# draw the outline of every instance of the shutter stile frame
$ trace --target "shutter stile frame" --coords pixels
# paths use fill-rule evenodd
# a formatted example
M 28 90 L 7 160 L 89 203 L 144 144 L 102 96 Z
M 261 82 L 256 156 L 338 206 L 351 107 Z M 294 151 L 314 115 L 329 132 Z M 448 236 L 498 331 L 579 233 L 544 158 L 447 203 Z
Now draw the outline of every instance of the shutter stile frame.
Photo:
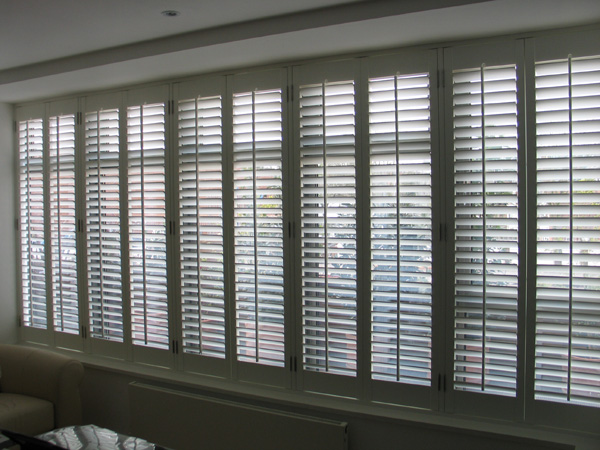
M 121 155 L 120 148 L 120 104 L 109 107 L 86 110 L 83 118 L 85 157 L 85 206 L 88 300 L 89 337 L 107 342 L 125 343 L 123 288 L 122 278 L 123 252 L 120 239 L 122 218 L 120 193 L 121 189 L 120 176 Z M 104 187 L 105 194 L 102 195 L 101 185 L 113 187 L 110 195 Z M 93 257 L 93 245 L 98 246 L 97 264 Z M 93 290 L 94 279 L 98 280 L 99 290 Z M 92 219 L 93 215 L 90 210 L 97 211 L 97 221 Z M 89 236 L 98 234 L 98 241 L 94 240 Z M 94 343 L 95 346 L 105 346 L 104 343 Z M 102 152 L 109 152 L 106 156 L 102 157 Z M 110 213 L 116 208 L 116 216 Z M 100 326 L 96 325 L 100 314 Z M 90 179 L 97 180 L 95 185 Z M 95 168 L 95 175 L 90 175 Z M 99 295 L 101 300 L 94 300 Z M 95 151 L 97 158 L 92 157 Z M 116 177 L 117 183 L 112 182 Z
M 216 370 L 211 359 L 226 359 L 225 268 L 224 250 L 223 161 L 224 154 L 223 129 L 223 109 L 224 95 L 222 83 L 217 82 L 202 88 L 193 83 L 184 84 L 177 87 L 178 157 L 178 185 L 179 225 L 180 235 L 178 239 L 180 282 L 182 341 L 181 346 L 185 359 L 185 370 L 200 370 L 195 367 L 201 363 L 195 359 L 201 359 L 208 370 Z M 191 244 L 186 242 L 186 229 L 195 228 L 195 253 L 190 253 Z M 190 207 L 189 190 L 190 176 L 195 184 L 192 204 Z M 207 209 L 205 214 L 201 213 L 202 191 L 213 196 L 203 199 Z M 189 266 L 195 259 L 198 263 L 195 273 L 197 281 L 187 272 L 195 270 Z M 206 255 L 206 269 L 199 265 L 201 255 Z M 209 164 L 209 168 L 201 172 L 201 160 Z M 197 328 L 191 325 L 192 316 L 197 316 Z M 186 169 L 191 157 L 194 170 Z M 191 291 L 196 291 L 195 300 L 191 300 Z M 202 324 L 204 320 L 214 323 L 210 326 Z M 205 173 L 209 179 L 201 179 L 200 175 Z M 189 302 L 196 303 L 191 310 L 185 309 L 192 306 Z M 186 282 L 188 275 L 192 277 L 191 282 Z M 221 366 L 217 373 L 224 372 Z M 192 125 L 186 125 L 192 119 Z M 206 282 L 210 286 L 202 287 Z M 189 144 L 190 138 L 195 143 Z M 192 341 L 198 342 L 191 346 Z
M 443 291 L 440 287 L 445 267 L 440 263 L 444 248 L 437 232 L 443 225 L 440 219 L 442 214 L 442 203 L 439 198 L 443 191 L 441 187 L 440 143 L 442 120 L 441 109 L 442 103 L 440 99 L 442 78 L 439 71 L 442 63 L 442 53 L 436 49 L 428 50 L 408 50 L 392 55 L 383 55 L 362 60 L 363 68 L 362 82 L 366 87 L 371 79 L 409 76 L 417 74 L 427 75 L 429 82 L 429 130 L 428 171 L 431 175 L 430 196 L 428 225 L 431 239 L 429 250 L 431 257 L 429 272 L 431 287 L 431 301 L 429 305 L 431 331 L 430 344 L 429 386 L 373 379 L 371 372 L 371 351 L 366 350 L 367 364 L 363 365 L 364 370 L 369 379 L 365 386 L 367 398 L 376 404 L 399 404 L 433 410 L 443 410 L 443 372 L 444 320 L 442 295 Z M 368 148 L 372 145 L 369 136 L 369 120 L 363 120 L 363 147 Z M 372 183 L 370 170 L 368 166 L 363 174 L 365 178 L 363 190 L 369 190 Z M 375 243 L 368 240 L 365 251 L 370 254 Z M 372 314 L 370 306 L 364 310 L 365 317 Z M 367 324 L 366 333 L 372 333 L 371 325 Z M 365 226 L 369 230 L 371 217 Z M 368 215 L 373 216 L 374 210 Z M 369 111 L 363 111 L 365 116 Z
M 226 154 L 227 168 L 223 174 L 226 185 L 224 199 L 226 203 L 225 218 L 230 217 L 231 226 L 226 227 L 226 253 L 229 257 L 229 274 L 228 285 L 231 293 L 228 313 L 229 323 L 231 377 L 235 380 L 282 388 L 292 387 L 291 336 L 290 286 L 288 281 L 291 243 L 286 229 L 289 219 L 286 207 L 288 195 L 288 156 L 287 111 L 290 99 L 285 97 L 287 77 L 285 69 L 267 69 L 249 73 L 243 73 L 227 76 L 227 101 L 225 105 Z M 260 287 L 266 293 L 264 297 L 270 304 L 258 299 L 262 310 L 258 312 L 258 319 L 267 325 L 260 332 L 260 337 L 266 345 L 262 351 L 267 364 L 250 360 L 239 359 L 240 317 L 238 296 L 244 293 L 236 290 L 244 286 L 236 278 L 239 265 L 243 241 L 236 241 L 243 222 L 244 190 L 253 185 L 252 177 L 246 180 L 240 178 L 244 165 L 248 166 L 256 156 L 257 169 L 266 177 L 256 179 L 258 192 L 263 197 L 258 199 L 252 196 L 260 213 L 275 212 L 262 218 L 258 229 L 261 234 L 258 248 L 266 248 L 266 253 L 259 255 L 261 260 Z M 251 122 L 240 121 L 239 113 L 244 113 L 243 105 L 234 103 L 236 95 L 252 96 L 253 91 L 257 100 L 262 98 L 263 103 L 256 102 L 257 121 L 252 126 Z M 258 152 L 253 157 L 242 146 L 248 147 L 253 140 Z M 258 139 L 251 139 L 248 133 L 245 138 L 240 132 L 249 131 L 255 126 Z M 264 244 L 275 238 L 275 253 Z M 252 106 L 246 101 L 246 113 L 251 112 Z M 239 114 L 236 120 L 235 108 Z
M 38 114 L 42 117 L 19 120 L 18 125 L 19 141 L 18 145 L 19 157 L 19 192 L 21 197 L 26 196 L 25 209 L 22 202 L 19 208 L 19 221 L 21 266 L 27 266 L 27 269 L 21 268 L 22 316 L 22 322 L 24 327 L 48 330 L 48 320 L 46 294 L 46 253 L 43 244 L 40 251 L 32 251 L 35 234 L 33 233 L 35 220 L 32 196 L 39 197 L 40 193 L 30 194 L 36 192 L 32 174 L 38 173 L 41 180 L 37 183 L 41 188 L 41 206 L 37 208 L 41 213 L 42 224 L 41 241 L 44 242 L 44 191 L 44 123 L 43 114 Z M 34 259 L 41 259 L 42 263 L 38 269 L 34 271 Z M 41 276 L 41 286 L 36 289 L 34 281 Z M 32 155 L 35 151 L 32 147 L 39 147 L 37 158 Z M 36 300 L 35 291 L 39 291 L 41 302 Z M 36 254 L 40 254 L 41 258 L 32 258 Z M 40 168 L 34 172 L 32 166 Z M 39 310 L 40 314 L 39 319 L 36 311 Z M 22 250 L 25 246 L 29 251 Z M 37 271 L 38 277 L 33 276 Z M 38 164 L 32 164 L 37 160 Z
M 513 287 L 516 291 L 512 308 L 513 313 L 512 332 L 514 337 L 511 344 L 512 359 L 510 372 L 506 372 L 513 379 L 512 388 L 515 394 L 511 396 L 488 394 L 476 391 L 455 390 L 454 382 L 454 333 L 455 319 L 454 301 L 446 305 L 446 352 L 445 367 L 446 379 L 441 378 L 440 390 L 445 393 L 441 402 L 447 412 L 475 414 L 490 418 L 523 420 L 525 410 L 526 372 L 525 360 L 526 294 L 526 251 L 518 249 L 517 266 L 513 271 L 516 282 Z M 445 86 L 443 91 L 445 110 L 444 140 L 448 148 L 454 148 L 453 82 L 454 73 L 469 69 L 479 71 L 483 63 L 487 68 L 508 66 L 516 69 L 516 83 L 511 81 L 517 100 L 512 110 L 516 118 L 516 134 L 514 140 L 517 146 L 516 164 L 511 162 L 519 177 L 513 183 L 517 189 L 516 199 L 518 206 L 514 211 L 520 218 L 527 217 L 527 201 L 526 178 L 525 149 L 528 136 L 525 132 L 525 104 L 524 100 L 525 85 L 525 42 L 518 39 L 509 39 L 495 43 L 467 45 L 444 49 L 443 59 Z M 447 205 L 444 215 L 450 230 L 455 228 L 454 199 L 454 151 L 445 155 L 447 170 L 445 183 L 447 190 L 443 198 Z M 448 256 L 455 260 L 456 233 L 448 233 L 446 238 L 441 228 L 441 235 L 445 244 Z M 520 243 L 527 242 L 526 229 L 523 222 L 512 234 Z M 454 291 L 454 267 L 446 267 L 446 289 Z M 501 333 L 503 328 L 492 329 L 491 339 L 494 346 L 498 346 L 505 339 Z M 502 214 L 502 191 L 493 192 L 500 204 L 490 204 Z M 491 374 L 493 383 L 502 383 L 505 375 L 501 372 Z M 485 364 L 496 364 L 500 368 L 504 365 L 503 360 L 496 358 Z M 502 298 L 503 290 L 496 286 L 493 293 L 495 297 Z M 505 140 L 492 136 L 501 147 L 509 143 Z M 501 302 L 493 307 L 498 311 L 505 310 Z M 496 323 L 504 327 L 505 321 L 491 323 L 496 327 Z M 502 171 L 504 163 L 494 167 Z M 494 238 L 503 240 L 501 233 Z M 501 120 L 498 125 L 503 126 Z
M 52 263 L 51 275 L 53 306 L 53 331 L 75 335 L 80 334 L 79 306 L 77 301 L 78 281 L 77 230 L 78 230 L 75 199 L 76 181 L 76 106 L 64 104 L 55 104 L 56 115 L 53 110 L 48 118 L 49 192 L 51 250 L 50 255 Z M 67 112 L 70 108 L 75 112 Z M 73 252 L 75 257 L 70 256 Z
M 121 144 L 125 154 L 122 158 L 122 168 L 127 180 L 122 198 L 127 208 L 127 215 L 122 222 L 124 231 L 128 232 L 125 261 L 128 265 L 124 279 L 129 281 L 129 304 L 125 310 L 130 343 L 127 358 L 135 362 L 170 368 L 174 366 L 173 349 L 173 306 L 168 300 L 172 290 L 168 282 L 172 249 L 168 228 L 170 195 L 167 172 L 170 155 L 170 126 L 169 103 L 170 89 L 167 84 L 147 87 L 124 92 L 121 121 L 123 127 Z M 148 173 L 147 182 L 150 189 L 158 188 L 156 198 L 149 198 L 143 204 L 152 210 L 140 209 L 142 197 L 134 198 L 141 187 L 131 181 L 136 169 L 140 178 L 144 168 L 141 164 L 142 156 L 145 163 L 159 170 Z M 141 153 L 141 127 L 136 128 L 131 115 L 135 115 L 140 126 L 142 108 L 153 119 L 144 123 L 147 155 Z M 132 242 L 133 235 L 139 235 L 143 232 L 157 234 L 158 238 L 146 244 L 141 238 Z M 146 211 L 144 215 L 138 217 L 154 221 L 147 224 L 132 216 L 133 210 Z M 145 281 L 150 288 L 147 292 L 133 290 L 134 286 Z M 139 341 L 134 335 L 144 329 L 144 322 L 149 327 L 150 336 L 144 331 Z M 149 311 L 154 317 L 140 316 L 138 312 Z M 139 152 L 139 158 L 132 158 L 134 152 Z
M 575 344 L 580 349 L 582 338 L 575 338 L 575 308 L 588 312 L 586 321 L 593 322 L 594 303 L 588 301 L 582 289 L 594 289 L 592 285 L 585 286 L 579 281 L 578 300 L 575 299 L 575 269 L 579 273 L 588 267 L 582 278 L 592 280 L 594 268 L 600 275 L 599 264 L 588 265 L 579 255 L 593 255 L 593 248 L 599 246 L 590 241 L 585 250 L 574 250 L 584 244 L 577 243 L 588 234 L 585 230 L 595 222 L 600 223 L 598 215 L 587 217 L 591 210 L 582 216 L 574 209 L 581 210 L 577 186 L 581 183 L 587 189 L 598 189 L 600 177 L 580 181 L 582 171 L 588 171 L 593 178 L 594 169 L 583 166 L 573 167 L 583 157 L 574 155 L 590 144 L 580 139 L 582 133 L 597 132 L 599 127 L 593 128 L 594 114 L 581 115 L 580 110 L 589 111 L 590 106 L 583 101 L 590 93 L 583 90 L 588 81 L 600 85 L 600 57 L 578 58 L 568 57 L 559 60 L 535 61 L 535 81 L 537 154 L 536 158 L 538 203 L 537 210 L 537 229 L 536 317 L 535 370 L 534 399 L 579 405 L 600 406 L 600 398 L 593 400 L 593 375 L 582 361 L 575 366 L 574 353 L 589 355 L 576 357 L 583 361 L 588 358 L 600 360 L 600 351 L 593 351 L 593 337 L 587 338 L 589 350 L 575 350 Z M 556 153 L 567 159 L 567 167 L 561 169 L 549 164 L 552 156 L 547 152 L 556 147 Z M 576 397 L 573 393 L 575 375 L 584 384 L 578 384 L 580 392 L 587 385 L 590 391 Z M 574 65 L 587 63 L 591 65 L 582 72 L 574 72 Z M 556 134 L 548 134 L 549 123 L 555 123 Z M 565 248 L 559 244 L 566 239 L 568 261 L 564 261 Z M 556 295 L 551 297 L 547 284 L 553 283 Z M 586 225 L 581 229 L 575 226 L 575 221 L 580 222 L 582 217 Z M 561 345 L 562 335 L 567 336 L 567 346 Z M 566 285 L 559 280 L 566 278 L 563 267 L 567 264 Z M 555 252 L 554 262 L 545 257 Z M 555 175 L 551 178 L 541 176 L 547 172 Z M 588 329 L 588 325 L 577 325 L 577 329 Z M 568 191 L 565 200 L 561 200 L 565 189 Z M 547 223 L 552 215 L 556 217 L 551 224 Z M 561 231 L 566 225 L 568 229 L 568 235 Z M 561 331 L 562 323 L 566 323 L 566 331 Z M 565 213 L 568 217 L 568 223 L 563 224 Z M 582 129 L 582 122 L 592 125 Z M 567 297 L 558 294 L 566 289 Z M 576 81 L 574 76 L 586 73 Z M 565 313 L 560 313 L 565 307 L 560 305 L 566 303 Z M 593 79 L 588 78 L 594 73 L 598 75 Z M 582 262 L 575 264 L 575 257 Z M 567 184 L 561 181 L 566 176 Z M 558 348 L 566 348 L 563 353 Z

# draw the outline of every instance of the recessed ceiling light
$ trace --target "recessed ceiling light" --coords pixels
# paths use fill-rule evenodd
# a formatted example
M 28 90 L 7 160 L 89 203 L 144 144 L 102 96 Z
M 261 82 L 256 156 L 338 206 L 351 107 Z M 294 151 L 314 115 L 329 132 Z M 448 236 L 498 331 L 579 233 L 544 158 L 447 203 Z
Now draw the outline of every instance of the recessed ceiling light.
M 175 17 L 180 15 L 180 12 L 175 10 L 166 10 L 161 12 L 162 15 L 168 17 Z

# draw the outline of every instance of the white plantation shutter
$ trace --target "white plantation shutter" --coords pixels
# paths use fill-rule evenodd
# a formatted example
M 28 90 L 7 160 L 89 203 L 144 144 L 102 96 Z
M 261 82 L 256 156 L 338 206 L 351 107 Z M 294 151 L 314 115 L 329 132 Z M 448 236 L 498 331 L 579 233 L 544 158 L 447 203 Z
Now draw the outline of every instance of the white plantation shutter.
M 46 271 L 44 226 L 45 222 L 44 209 L 44 192 L 43 147 L 44 143 L 43 118 L 20 121 L 18 126 L 19 152 L 20 237 L 22 308 L 23 326 L 28 327 L 47 329 L 48 325 L 46 298 Z
M 225 359 L 225 304 L 223 204 L 223 173 L 222 162 L 223 152 L 222 95 L 179 100 L 178 105 L 179 172 L 179 207 L 181 294 L 183 349 L 185 353 L 202 355 Z
M 372 409 L 404 407 L 468 417 L 483 417 L 595 434 L 600 414 L 600 72 L 598 28 L 455 46 L 406 49 L 397 52 L 217 75 L 15 107 L 19 176 L 18 235 L 21 302 L 19 341 L 167 368 L 177 378 L 218 377 L 237 389 L 243 384 L 259 384 L 308 401 L 317 394 L 354 400 Z
M 454 190 L 455 256 L 454 293 L 455 297 L 454 320 L 454 390 L 481 392 L 512 397 L 516 396 L 517 368 L 517 331 L 519 246 L 518 181 L 517 74 L 515 65 L 482 67 L 454 71 L 452 81 L 454 148 Z
M 301 257 L 303 363 L 304 370 L 330 373 L 355 377 L 357 372 L 357 266 L 355 143 L 355 89 L 354 80 L 300 85 L 298 96 L 299 117 Z
M 127 107 L 128 204 L 130 284 L 132 341 L 134 345 L 159 349 L 169 349 L 169 344 L 166 248 L 166 219 L 165 116 L 165 103 L 160 103 L 139 104 Z
M 432 289 L 432 225 L 430 91 L 429 75 L 425 73 L 373 78 L 369 80 L 370 199 L 371 281 L 371 375 L 374 380 L 408 383 L 427 386 L 431 385 Z
M 52 295 L 54 330 L 71 334 L 79 334 L 79 304 L 77 278 L 77 261 L 76 244 L 77 222 L 75 211 L 75 114 L 51 116 L 49 122 L 49 155 L 50 167 L 49 171 L 50 185 L 50 221 L 51 241 L 50 245 L 51 259 Z
M 600 407 L 600 56 L 586 58 L 569 58 L 537 63 L 535 67 L 536 126 L 536 153 L 537 241 L 535 325 L 535 399 L 548 401 Z
M 120 184 L 119 177 L 119 108 L 86 112 L 84 122 L 85 132 L 85 163 L 86 225 L 88 300 L 90 336 L 94 338 L 120 342 L 124 341 L 121 242 L 120 244 L 121 222 L 119 189 Z
M 265 365 L 280 367 L 285 366 L 283 220 L 282 149 L 282 93 L 280 88 L 237 92 L 233 93 L 233 164 L 234 240 L 236 343 L 238 361 L 252 362 Z

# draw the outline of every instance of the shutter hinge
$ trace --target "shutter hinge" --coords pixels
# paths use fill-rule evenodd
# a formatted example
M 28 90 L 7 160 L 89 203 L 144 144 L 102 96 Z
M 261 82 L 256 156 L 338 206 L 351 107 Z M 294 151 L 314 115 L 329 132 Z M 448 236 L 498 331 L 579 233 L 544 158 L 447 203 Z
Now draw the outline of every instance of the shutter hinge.
M 287 102 L 292 102 L 294 98 L 294 87 L 293 85 L 289 85 L 287 91 Z
M 22 317 L 21 315 L 17 315 L 17 323 L 18 327 L 22 327 Z
M 87 327 L 83 325 L 81 327 L 81 335 L 83 339 L 87 339 Z
M 169 223 L 169 234 L 173 236 L 175 235 L 176 231 L 176 225 L 174 220 L 170 220 Z
M 173 340 L 172 343 L 172 351 L 175 355 L 179 354 L 179 344 L 178 340 Z
M 437 82 L 438 88 L 445 88 L 445 72 L 443 69 L 439 69 L 441 70 L 438 70 L 438 84 Z
M 16 134 L 17 130 L 17 121 L 13 121 L 14 131 Z
M 445 242 L 447 242 L 448 238 L 448 227 L 446 223 L 440 223 L 439 232 L 439 237 L 440 241 Z
M 293 372 L 297 372 L 297 357 L 295 356 L 290 356 L 290 371 Z
M 83 123 L 83 116 L 82 112 L 78 112 L 77 115 L 77 124 L 80 125 Z
M 169 100 L 167 103 L 168 107 L 167 108 L 167 112 L 170 116 L 171 115 L 175 113 L 175 109 L 174 100 Z
M 83 221 L 82 219 L 78 219 L 77 222 L 77 227 L 79 233 L 83 232 Z
M 295 222 L 289 222 L 288 225 L 288 234 L 291 240 L 295 238 Z
M 438 391 L 441 392 L 446 392 L 446 377 L 445 373 L 443 376 L 440 372 L 438 375 Z
M 15 229 L 18 230 L 19 230 L 20 226 L 19 228 L 19 219 L 17 218 L 15 218 Z

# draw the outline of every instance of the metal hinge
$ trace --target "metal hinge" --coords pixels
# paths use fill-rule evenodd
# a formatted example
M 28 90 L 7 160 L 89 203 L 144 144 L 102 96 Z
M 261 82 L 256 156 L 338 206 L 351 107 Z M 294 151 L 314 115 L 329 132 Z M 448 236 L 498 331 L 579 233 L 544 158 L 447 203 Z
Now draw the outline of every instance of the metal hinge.
M 88 336 L 87 327 L 83 325 L 81 327 L 81 335 L 83 339 L 87 339 Z
M 446 392 L 446 377 L 445 373 L 443 376 L 440 372 L 438 375 L 438 391 L 441 392 Z
M 446 223 L 440 223 L 439 232 L 439 237 L 440 241 L 445 242 L 447 242 L 448 238 L 448 227 Z
M 176 224 L 174 220 L 170 220 L 169 223 L 169 234 L 173 236 L 176 232 Z
M 295 222 L 289 222 L 288 225 L 288 234 L 291 240 L 295 238 Z
M 15 218 L 15 229 L 18 230 L 19 230 L 19 219 L 17 218 Z
M 77 229 L 79 233 L 83 232 L 83 221 L 82 219 L 78 219 L 77 222 Z
M 172 350 L 173 354 L 179 354 L 179 344 L 178 340 L 173 340 L 172 343 Z
M 293 372 L 297 372 L 297 357 L 295 356 L 290 356 L 290 371 Z
M 22 317 L 23 316 L 19 315 L 17 317 L 17 323 L 18 327 L 22 327 Z
M 294 98 L 294 87 L 293 85 L 289 85 L 287 91 L 287 102 L 292 102 Z
M 438 70 L 438 81 L 437 86 L 438 84 L 438 88 L 445 88 L 445 72 L 443 69 L 439 69 L 441 70 Z

